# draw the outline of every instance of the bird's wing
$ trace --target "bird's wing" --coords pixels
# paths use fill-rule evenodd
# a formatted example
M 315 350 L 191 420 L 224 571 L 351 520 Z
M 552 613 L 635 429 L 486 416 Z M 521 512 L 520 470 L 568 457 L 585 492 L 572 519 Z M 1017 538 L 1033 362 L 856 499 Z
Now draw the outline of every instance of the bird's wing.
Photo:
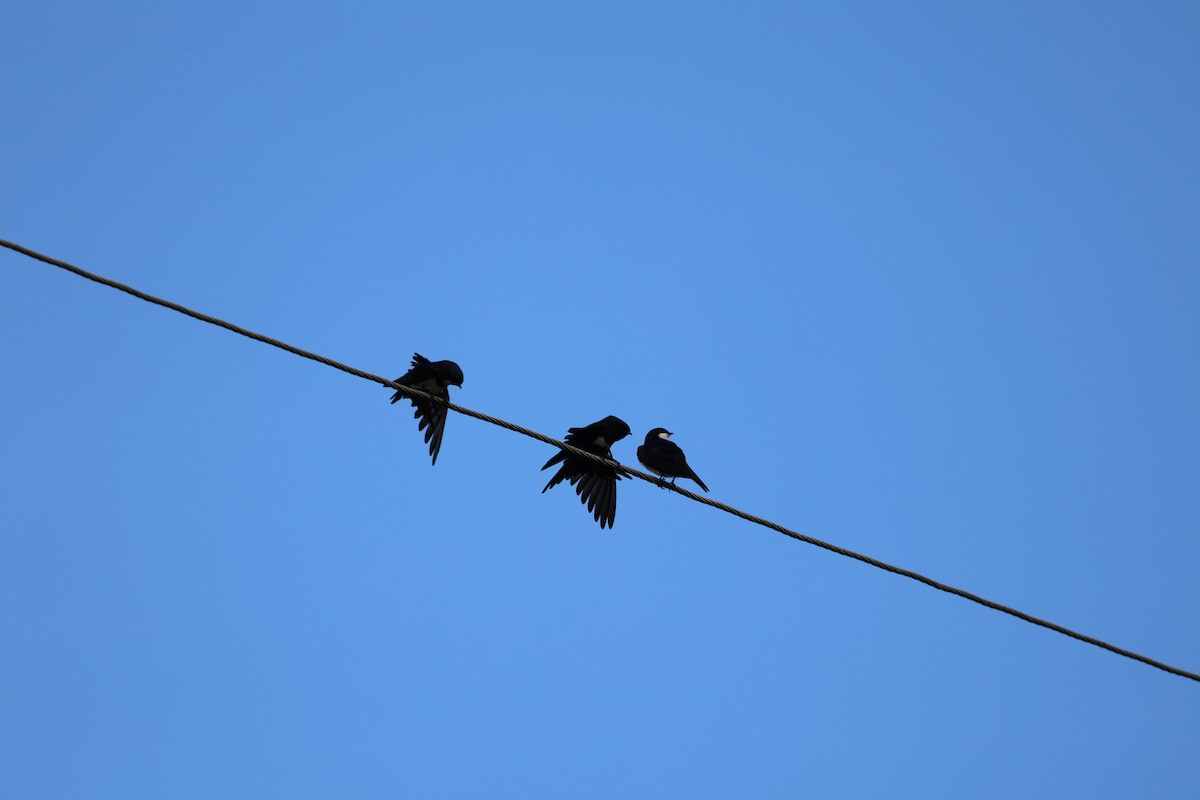
M 414 356 L 412 368 L 402 376 L 398 377 L 394 382 L 401 385 L 410 387 L 436 394 L 436 383 L 429 380 L 433 377 L 431 369 L 427 366 L 429 362 L 419 356 Z M 401 399 L 413 399 L 408 395 L 397 390 L 390 401 L 394 403 Z
M 555 474 L 550 479 L 541 492 L 544 493 L 549 489 L 566 479 L 571 475 L 570 464 L 563 464 Z M 545 469 L 552 464 L 548 463 L 541 469 Z
M 686 474 L 687 466 L 686 459 L 680 447 L 672 442 L 663 440 L 659 443 L 658 448 L 659 452 L 658 454 L 665 466 L 669 468 L 672 473 L 679 474 Z
M 544 470 L 555 464 L 562 462 L 569 456 L 566 450 L 560 450 L 544 464 L 541 470 Z
M 418 430 L 425 430 L 424 440 L 429 446 L 429 452 L 432 457 L 432 463 L 435 464 L 440 451 L 447 414 L 447 407 L 443 404 L 423 399 L 411 398 L 414 406 L 414 418 L 419 420 Z M 442 392 L 438 394 L 448 401 L 448 393 Z
M 707 493 L 709 490 L 705 483 L 701 479 L 690 467 L 687 467 L 688 473 L 686 476 L 694 481 Z
M 615 519 L 616 503 L 616 485 L 617 475 L 611 468 L 599 467 L 598 469 L 590 470 L 579 477 L 575 487 L 577 493 L 602 528 L 611 528 Z
M 707 487 L 687 462 L 686 458 L 682 450 L 678 446 L 668 442 L 671 446 L 671 457 L 672 467 L 675 474 L 681 477 L 689 478 L 694 481 L 706 492 L 709 492 Z

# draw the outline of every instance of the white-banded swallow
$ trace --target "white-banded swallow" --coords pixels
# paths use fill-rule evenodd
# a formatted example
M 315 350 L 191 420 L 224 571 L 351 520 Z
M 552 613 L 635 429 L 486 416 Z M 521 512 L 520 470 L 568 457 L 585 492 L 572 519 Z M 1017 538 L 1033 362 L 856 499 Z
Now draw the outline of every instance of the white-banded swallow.
M 668 439 L 672 433 L 661 427 L 654 429 L 647 433 L 644 444 L 637 449 L 637 458 L 648 470 L 662 477 L 670 477 L 672 485 L 676 478 L 688 478 L 694 481 L 707 493 L 709 489 L 689 465 L 683 452 L 676 444 Z
M 612 528 L 616 510 L 616 483 L 622 476 L 616 468 L 560 450 L 557 454 L 547 461 L 542 470 L 561 462 L 561 466 L 543 489 L 543 493 L 565 479 L 574 487 L 577 494 L 602 528 Z M 571 428 L 563 441 L 580 449 L 612 460 L 611 445 L 631 434 L 629 426 L 622 420 L 614 416 L 609 416 L 588 426 Z
M 463 371 L 455 362 L 446 360 L 433 362 L 414 352 L 410 370 L 404 375 L 396 379 L 395 383 L 417 389 L 449 402 L 449 385 L 461 387 L 463 382 Z M 429 452 L 435 465 L 439 453 L 448 409 L 445 405 L 422 398 L 411 397 L 397 390 L 391 400 L 392 404 L 402 399 L 410 400 L 415 408 L 414 418 L 419 420 L 419 430 L 425 430 L 424 440 L 429 446 Z

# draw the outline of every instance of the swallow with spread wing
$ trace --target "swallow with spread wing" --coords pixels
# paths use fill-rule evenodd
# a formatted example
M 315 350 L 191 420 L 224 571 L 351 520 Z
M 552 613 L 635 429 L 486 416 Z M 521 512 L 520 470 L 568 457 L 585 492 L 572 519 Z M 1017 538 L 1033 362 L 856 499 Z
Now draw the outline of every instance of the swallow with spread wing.
M 561 450 L 542 467 L 542 471 L 556 464 L 562 464 L 543 489 L 542 493 L 566 479 L 574 487 L 577 494 L 602 528 L 612 528 L 616 510 L 616 481 L 622 477 L 616 468 Z M 611 460 L 611 445 L 630 434 L 630 428 L 624 421 L 614 416 L 610 416 L 586 426 L 570 428 L 564 441 L 572 446 Z
M 414 352 L 411 369 L 404 375 L 396 379 L 395 383 L 417 389 L 449 402 L 449 385 L 461 387 L 463 382 L 463 371 L 455 362 L 446 360 L 434 362 Z M 397 390 L 390 402 L 395 403 L 402 399 L 410 400 L 415 409 L 413 418 L 419 420 L 419 430 L 425 431 L 424 439 L 429 446 L 432 463 L 436 464 L 442 441 L 447 412 L 446 405 L 422 398 L 411 397 Z

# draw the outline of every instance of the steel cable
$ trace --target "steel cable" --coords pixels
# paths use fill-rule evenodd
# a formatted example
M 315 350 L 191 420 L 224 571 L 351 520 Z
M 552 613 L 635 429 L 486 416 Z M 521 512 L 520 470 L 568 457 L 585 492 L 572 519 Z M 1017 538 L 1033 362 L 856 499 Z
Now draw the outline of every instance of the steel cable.
M 34 259 L 60 268 L 87 279 L 252 339 L 262 342 L 411 396 L 443 403 L 451 410 L 529 437 L 599 463 L 614 467 L 623 475 L 635 477 L 672 491 L 694 501 L 707 505 L 798 540 L 940 590 L 1080 641 L 1190 680 L 1200 682 L 1200 675 L 1111 644 L 917 573 L 795 531 L 773 522 L 659 479 L 655 476 L 574 447 L 564 442 L 508 421 L 434 397 L 425 393 L 275 339 L 87 271 L 66 262 L 47 256 L 1 238 L 0 245 Z

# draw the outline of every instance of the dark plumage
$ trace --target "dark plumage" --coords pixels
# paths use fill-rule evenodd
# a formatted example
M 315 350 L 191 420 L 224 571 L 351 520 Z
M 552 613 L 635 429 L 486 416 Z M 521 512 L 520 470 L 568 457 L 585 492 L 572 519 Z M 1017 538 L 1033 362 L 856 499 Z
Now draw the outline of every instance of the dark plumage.
M 411 368 L 406 374 L 396 379 L 395 383 L 421 390 L 448 402 L 450 384 L 461 388 L 463 381 L 462 369 L 454 362 L 446 360 L 433 362 L 414 352 Z M 411 397 L 397 390 L 391 399 L 392 404 L 402 399 L 410 400 L 415 408 L 414 419 L 419 419 L 419 430 L 425 430 L 424 440 L 429 446 L 432 463 L 436 463 L 442 440 L 447 411 L 446 405 L 421 398 Z
M 667 438 L 672 434 L 664 428 L 656 428 L 647 433 L 644 444 L 637 449 L 637 458 L 650 471 L 662 477 L 670 477 L 672 485 L 677 477 L 688 478 L 694 481 L 707 493 L 709 489 L 690 467 L 682 450 Z
M 616 509 L 616 481 L 622 477 L 617 468 L 597 463 L 561 449 L 557 454 L 547 461 L 542 471 L 557 463 L 562 465 L 542 490 L 542 493 L 566 479 L 574 486 L 577 494 L 602 528 L 613 526 Z M 630 434 L 630 428 L 625 422 L 614 416 L 609 416 L 601 420 L 583 427 L 571 428 L 564 441 L 572 446 L 612 460 L 611 445 Z

